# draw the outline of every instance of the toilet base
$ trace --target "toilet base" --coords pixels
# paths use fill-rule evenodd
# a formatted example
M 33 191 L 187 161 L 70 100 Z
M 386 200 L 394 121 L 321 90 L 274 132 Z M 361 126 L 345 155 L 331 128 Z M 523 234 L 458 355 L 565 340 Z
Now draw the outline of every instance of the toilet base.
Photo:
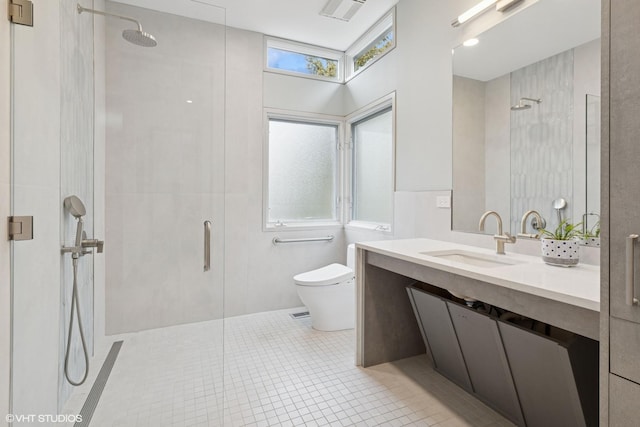
M 322 286 L 303 286 L 297 285 L 298 294 L 303 303 L 309 311 L 312 324 L 312 328 L 321 331 L 335 331 L 355 328 L 355 287 L 354 280 L 350 280 L 336 285 Z

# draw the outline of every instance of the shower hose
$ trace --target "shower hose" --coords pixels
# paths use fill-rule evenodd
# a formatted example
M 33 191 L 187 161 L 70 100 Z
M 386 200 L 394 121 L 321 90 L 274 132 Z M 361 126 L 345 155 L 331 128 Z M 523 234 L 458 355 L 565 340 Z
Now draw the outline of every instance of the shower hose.
M 70 317 L 65 355 L 64 368 L 65 377 L 69 383 L 75 386 L 83 385 L 88 375 L 89 367 L 89 360 L 87 348 L 83 330 L 81 316 L 78 301 L 78 287 L 77 283 L 78 263 L 78 258 L 73 258 L 73 282 Z M 74 306 L 77 317 L 77 322 L 83 350 L 85 363 L 85 370 L 82 379 L 78 382 L 73 381 L 70 377 L 68 370 L 70 347 L 71 343 L 72 329 L 74 318 Z

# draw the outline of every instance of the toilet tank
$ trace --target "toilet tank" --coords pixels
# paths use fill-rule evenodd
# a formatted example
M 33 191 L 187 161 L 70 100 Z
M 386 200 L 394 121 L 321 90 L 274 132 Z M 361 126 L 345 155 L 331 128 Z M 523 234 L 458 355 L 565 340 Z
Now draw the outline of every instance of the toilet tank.
M 347 250 L 347 267 L 351 268 L 354 272 L 355 270 L 355 244 L 349 244 Z

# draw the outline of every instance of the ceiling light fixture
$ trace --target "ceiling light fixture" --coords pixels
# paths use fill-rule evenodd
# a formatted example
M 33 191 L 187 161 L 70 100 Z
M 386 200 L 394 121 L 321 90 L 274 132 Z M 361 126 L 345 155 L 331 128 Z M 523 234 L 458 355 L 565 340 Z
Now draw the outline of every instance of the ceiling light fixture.
M 460 15 L 451 23 L 452 27 L 457 27 L 483 13 L 495 4 L 497 12 L 504 12 L 510 9 L 514 6 L 523 1 L 524 0 L 482 0 L 482 1 Z
M 344 21 L 349 21 L 366 1 L 367 0 L 329 0 L 320 12 L 320 15 Z
M 472 38 L 463 42 L 463 46 L 467 47 L 471 47 L 477 45 L 479 42 L 480 41 L 476 38 Z

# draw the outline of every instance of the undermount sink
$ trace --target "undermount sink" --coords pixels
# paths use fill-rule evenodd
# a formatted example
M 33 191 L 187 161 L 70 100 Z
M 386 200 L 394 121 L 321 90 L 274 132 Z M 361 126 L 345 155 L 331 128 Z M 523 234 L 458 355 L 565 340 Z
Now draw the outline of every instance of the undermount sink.
M 475 267 L 488 268 L 503 267 L 525 263 L 523 261 L 511 258 L 504 255 L 478 253 L 464 250 L 454 249 L 452 250 L 447 250 L 420 252 L 420 254 L 438 258 Z M 458 298 L 463 299 L 469 304 L 477 300 L 476 299 L 448 290 L 449 293 Z
M 524 263 L 524 261 L 510 258 L 504 255 L 479 253 L 463 250 L 454 249 L 452 250 L 432 251 L 424 252 L 420 252 L 420 254 L 426 255 L 454 262 L 482 268 L 490 268 L 510 266 Z

